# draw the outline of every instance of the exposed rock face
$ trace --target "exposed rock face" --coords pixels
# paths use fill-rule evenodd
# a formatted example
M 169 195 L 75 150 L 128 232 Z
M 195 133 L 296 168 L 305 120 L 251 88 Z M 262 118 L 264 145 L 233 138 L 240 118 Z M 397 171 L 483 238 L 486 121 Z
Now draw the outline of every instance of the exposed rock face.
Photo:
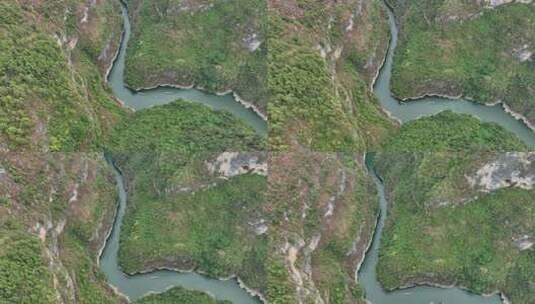
M 243 38 L 243 40 L 247 48 L 250 52 L 253 52 L 257 50 L 263 42 L 263 41 L 259 39 L 259 35 L 257 33 L 253 33 Z
M 481 192 L 490 192 L 504 188 L 516 187 L 527 190 L 533 189 L 535 182 L 535 153 L 531 152 L 527 153 L 510 152 L 508 153 L 498 154 L 493 160 L 483 165 L 474 175 L 466 177 L 471 187 Z M 522 251 L 532 249 L 535 242 L 535 237 L 527 231 L 523 231 L 518 237 L 514 237 L 512 241 L 517 248 Z
M 513 2 L 513 0 L 487 0 L 488 5 L 492 7 L 496 7 L 504 4 Z
M 245 152 L 223 152 L 213 161 L 209 161 L 205 164 L 211 173 L 219 175 L 226 178 L 248 173 L 253 173 L 267 176 L 267 162 L 265 153 L 259 152 L 253 152 L 249 153 Z
M 528 61 L 528 60 L 531 61 L 533 57 L 533 52 L 528 44 L 525 44 L 518 48 L 513 51 L 513 55 L 521 62 Z
M 484 192 L 490 192 L 501 188 L 510 187 L 518 187 L 524 189 L 532 189 L 535 184 L 535 153 L 522 153 L 510 152 L 512 153 L 499 154 L 495 160 L 486 164 L 482 167 L 472 176 L 467 176 L 468 181 L 472 187 Z
M 514 2 L 523 3 L 524 3 L 528 4 L 532 2 L 532 0 L 492 0 L 486 0 L 484 1 L 488 4 L 487 5 L 493 8 L 506 4 Z
M 524 235 L 514 240 L 515 246 L 517 246 L 521 251 L 531 249 L 535 243 L 535 237 L 528 235 Z

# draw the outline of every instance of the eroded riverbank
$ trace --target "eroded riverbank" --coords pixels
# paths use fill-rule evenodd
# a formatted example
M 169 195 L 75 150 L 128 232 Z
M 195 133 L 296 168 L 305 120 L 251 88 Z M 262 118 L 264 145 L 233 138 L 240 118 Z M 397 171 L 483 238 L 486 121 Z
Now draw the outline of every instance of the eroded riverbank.
M 408 122 L 426 116 L 430 116 L 446 110 L 450 110 L 456 113 L 461 113 L 473 115 L 482 121 L 495 123 L 518 136 L 523 141 L 531 148 L 535 147 L 535 133 L 532 125 L 529 124 L 526 118 L 517 113 L 512 112 L 505 104 L 486 104 L 473 101 L 455 96 L 426 95 L 405 100 L 399 100 L 395 98 L 391 92 L 390 87 L 394 53 L 398 40 L 398 29 L 395 21 L 395 17 L 390 7 L 385 3 L 388 16 L 391 35 L 388 50 L 383 64 L 373 85 L 375 93 L 383 109 L 392 118 L 402 123 Z

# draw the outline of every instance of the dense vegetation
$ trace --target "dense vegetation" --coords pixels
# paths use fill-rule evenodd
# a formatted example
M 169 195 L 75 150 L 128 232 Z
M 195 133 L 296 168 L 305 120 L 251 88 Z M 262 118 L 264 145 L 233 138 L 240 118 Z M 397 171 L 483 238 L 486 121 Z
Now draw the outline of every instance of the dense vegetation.
M 387 36 L 382 8 L 378 0 L 363 4 L 359 17 L 351 16 L 353 1 L 342 1 L 330 6 L 316 1 L 289 1 L 287 6 L 275 7 L 270 11 L 268 43 L 268 86 L 270 93 L 268 108 L 270 123 L 269 145 L 273 150 L 289 150 L 294 142 L 313 149 L 323 151 L 363 150 L 376 145 L 379 140 L 391 131 L 393 125 L 379 109 L 376 101 L 369 91 L 369 85 L 378 66 Z M 354 31 L 349 31 L 347 25 L 352 22 L 359 22 Z M 368 34 L 360 30 L 360 26 L 372 29 Z M 369 26 L 374 21 L 380 26 Z
M 487 103 L 502 101 L 509 105 L 513 110 L 525 116 L 533 123 L 535 119 L 535 109 L 533 101 L 535 97 L 535 62 L 529 58 L 529 52 L 534 52 L 532 42 L 535 38 L 534 3 L 526 4 L 518 3 L 502 5 L 492 9 L 483 7 L 488 1 L 424 1 L 412 0 L 406 1 L 388 0 L 394 5 L 397 18 L 401 25 L 400 38 L 395 54 L 392 87 L 394 94 L 403 98 L 418 96 L 428 93 L 469 96 L 478 102 Z
M 497 124 L 483 122 L 472 116 L 465 114 L 457 114 L 450 111 L 445 111 L 433 116 L 421 118 L 402 125 L 399 132 L 395 133 L 385 140 L 382 147 L 382 151 L 395 152 L 426 151 L 472 151 L 476 150 L 499 151 L 519 151 L 526 150 L 525 144 L 518 139 L 515 135 L 507 131 Z
M 464 177 L 471 174 L 483 163 L 494 158 L 498 154 L 490 153 L 477 154 L 471 153 L 382 153 L 378 159 L 377 166 L 385 182 L 390 207 L 383 238 L 378 267 L 378 279 L 388 289 L 419 282 L 427 282 L 465 286 L 477 293 L 501 291 L 514 303 L 531 303 L 534 291 L 532 283 L 535 279 L 533 250 L 521 250 L 512 242 L 515 238 L 535 231 L 533 191 L 516 188 L 505 188 L 489 193 L 477 192 Z
M 258 150 L 264 148 L 264 141 L 253 129 L 227 112 L 213 110 L 203 105 L 182 100 L 178 100 L 172 103 L 136 112 L 117 125 L 110 137 L 109 148 L 120 153 L 128 151 L 144 152 L 155 151 L 171 151 L 184 154 L 192 154 L 205 151 L 237 151 Z
M 199 291 L 189 290 L 179 287 L 175 287 L 161 294 L 155 294 L 144 297 L 136 302 L 138 304 L 178 304 L 176 303 L 185 304 L 231 304 L 230 301 L 219 301 L 204 293 Z
M 88 41 L 79 43 L 85 48 L 71 50 L 72 45 L 76 46 L 77 36 L 77 17 L 74 13 L 58 16 L 59 8 L 75 7 L 81 2 L 64 0 L 48 4 L 23 5 L 18 2 L 0 2 L 0 75 L 0 142 L 10 150 L 69 151 L 89 150 L 99 147 L 111 124 L 123 114 L 106 91 L 96 65 L 90 61 L 93 54 L 85 51 L 91 48 L 103 48 Z M 56 30 L 57 41 L 53 38 L 52 30 Z M 107 13 L 114 12 L 111 8 Z M 58 41 L 63 45 L 58 47 Z
M 40 303 L 53 303 L 55 294 L 52 285 L 52 280 L 51 276 L 48 272 L 43 256 L 41 245 L 37 237 L 27 234 L 23 232 L 1 229 L 2 234 L 0 250 L 0 301 L 3 303 L 16 303 L 27 304 L 39 302 Z
M 197 1 L 189 1 L 167 0 L 149 1 L 129 0 L 128 4 L 133 17 L 133 35 L 127 52 L 126 73 L 126 81 L 130 86 L 138 88 L 152 86 L 163 83 L 186 85 L 194 84 L 212 92 L 218 92 L 233 89 L 244 99 L 257 105 L 265 112 L 267 100 L 265 84 L 267 48 L 264 43 L 266 27 L 266 0 Z

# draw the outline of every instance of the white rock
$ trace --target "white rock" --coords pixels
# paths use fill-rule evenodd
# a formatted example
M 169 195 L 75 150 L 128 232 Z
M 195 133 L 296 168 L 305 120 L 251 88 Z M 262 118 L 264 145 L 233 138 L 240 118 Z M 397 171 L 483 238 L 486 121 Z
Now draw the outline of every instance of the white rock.
M 495 160 L 478 169 L 475 175 L 466 177 L 470 185 L 474 188 L 479 188 L 480 191 L 489 192 L 507 187 L 516 187 L 524 189 L 532 189 L 535 184 L 535 153 L 520 153 L 513 152 L 509 153 L 501 154 Z
M 257 154 L 253 153 L 224 152 L 217 157 L 215 161 L 206 163 L 208 170 L 212 173 L 217 173 L 223 177 L 227 178 L 248 173 L 252 173 L 267 176 L 267 162 L 260 160 Z

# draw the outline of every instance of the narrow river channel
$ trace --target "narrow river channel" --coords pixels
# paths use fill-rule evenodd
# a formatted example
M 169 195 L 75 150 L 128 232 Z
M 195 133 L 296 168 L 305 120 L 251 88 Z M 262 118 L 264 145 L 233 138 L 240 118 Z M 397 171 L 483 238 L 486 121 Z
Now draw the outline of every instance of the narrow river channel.
M 142 274 L 128 275 L 122 272 L 118 263 L 119 239 L 122 221 L 125 213 L 127 201 L 127 195 L 122 175 L 111 159 L 107 157 L 108 162 L 114 170 L 118 194 L 118 207 L 113 226 L 100 257 L 100 267 L 107 279 L 109 284 L 119 292 L 133 301 L 149 293 L 160 293 L 172 287 L 179 286 L 189 289 L 203 291 L 220 300 L 228 300 L 236 304 L 257 304 L 261 301 L 240 287 L 236 279 L 221 280 L 209 278 L 193 272 L 182 272 L 171 270 L 158 270 Z M 115 96 L 127 106 L 137 110 L 168 103 L 179 99 L 183 99 L 204 104 L 216 110 L 224 110 L 241 119 L 254 128 L 259 135 L 267 135 L 267 123 L 251 109 L 247 108 L 233 98 L 233 94 L 220 95 L 210 94 L 194 89 L 182 89 L 165 86 L 135 92 L 124 85 L 124 75 L 126 50 L 131 33 L 131 28 L 127 9 L 125 4 L 121 1 L 124 26 L 124 31 L 119 51 L 108 76 L 108 81 Z
M 373 239 L 364 261 L 357 275 L 359 284 L 364 288 L 367 300 L 374 304 L 477 304 L 500 304 L 502 299 L 497 295 L 488 297 L 473 294 L 459 288 L 443 288 L 423 286 L 402 289 L 390 292 L 386 292 L 381 286 L 377 280 L 376 268 L 379 255 L 380 242 L 387 214 L 388 203 L 385 196 L 385 190 L 383 182 L 374 169 L 374 154 L 369 152 L 366 156 L 366 165 L 369 173 L 376 184 L 380 209 L 380 213 L 374 233 Z
M 423 117 L 433 115 L 445 110 L 450 110 L 457 113 L 463 113 L 473 115 L 483 121 L 496 123 L 516 135 L 530 147 L 535 149 L 535 132 L 528 127 L 524 122 L 516 119 L 510 114 L 505 111 L 501 104 L 490 106 L 463 99 L 454 99 L 442 97 L 425 97 L 405 102 L 401 102 L 393 96 L 390 90 L 390 82 L 392 71 L 394 53 L 398 40 L 398 30 L 394 15 L 390 7 L 385 4 L 387 7 L 388 18 L 391 36 L 390 43 L 384 63 L 374 85 L 374 91 L 382 107 L 394 117 L 403 123 Z

